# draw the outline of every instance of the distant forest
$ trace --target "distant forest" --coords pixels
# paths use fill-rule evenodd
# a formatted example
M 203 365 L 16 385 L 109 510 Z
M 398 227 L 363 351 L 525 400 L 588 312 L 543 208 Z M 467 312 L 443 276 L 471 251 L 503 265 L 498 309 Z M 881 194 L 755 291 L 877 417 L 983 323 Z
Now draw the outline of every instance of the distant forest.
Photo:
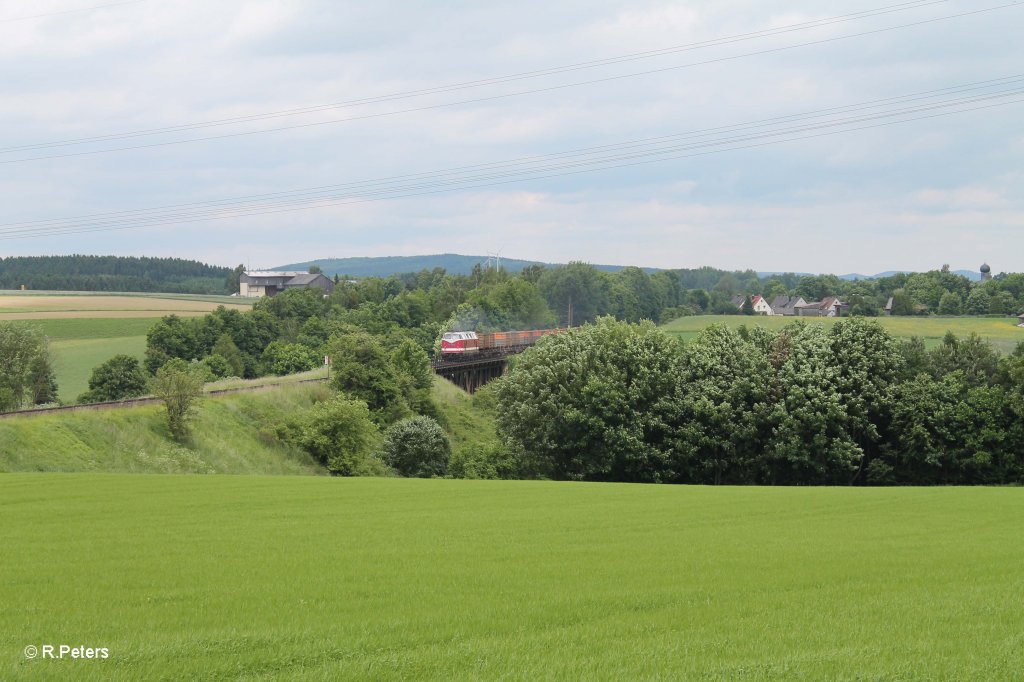
M 184 293 L 200 294 L 228 294 L 237 291 L 237 269 L 207 265 L 196 261 L 172 258 L 126 257 L 111 256 L 71 255 L 67 256 L 12 257 L 0 258 L 0 289 L 20 289 L 23 285 L 32 290 Z

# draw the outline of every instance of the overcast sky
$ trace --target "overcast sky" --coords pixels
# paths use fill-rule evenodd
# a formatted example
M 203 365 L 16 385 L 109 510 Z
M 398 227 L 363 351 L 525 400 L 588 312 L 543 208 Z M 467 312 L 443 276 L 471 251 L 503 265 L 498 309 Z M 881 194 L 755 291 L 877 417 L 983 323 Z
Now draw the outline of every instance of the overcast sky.
M 971 268 L 989 260 L 995 270 L 1024 270 L 1024 197 L 1022 95 L 990 101 L 1004 106 L 762 146 L 582 173 L 368 202 L 342 200 L 313 209 L 75 234 L 0 240 L 0 255 L 75 253 L 168 256 L 265 267 L 324 257 L 497 252 L 516 258 L 672 267 L 713 266 L 768 271 L 875 272 L 892 269 Z M 490 163 L 798 114 L 1024 73 L 1024 5 L 774 52 L 766 51 L 1006 5 L 1013 0 L 949 0 L 905 11 L 611 65 L 404 99 L 158 135 L 118 137 L 104 142 L 0 152 L 1 224 L 46 220 L 233 198 Z M 900 1 L 718 0 L 662 2 L 631 0 L 346 2 L 307 0 L 148 0 L 77 12 L 112 0 L 0 0 L 0 149 L 291 110 L 487 79 L 723 38 L 896 4 Z M 357 120 L 180 144 L 155 144 L 343 119 Z M 612 77 L 628 77 L 522 95 L 503 95 Z M 150 147 L 104 153 L 93 152 L 138 144 Z M 452 105 L 396 115 L 399 109 Z

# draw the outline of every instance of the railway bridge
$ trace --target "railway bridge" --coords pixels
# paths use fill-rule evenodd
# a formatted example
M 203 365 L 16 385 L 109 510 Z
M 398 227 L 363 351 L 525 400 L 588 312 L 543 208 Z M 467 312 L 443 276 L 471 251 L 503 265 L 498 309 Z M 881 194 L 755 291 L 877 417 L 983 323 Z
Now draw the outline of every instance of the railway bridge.
M 504 374 L 508 368 L 507 354 L 487 356 L 472 356 L 468 358 L 459 358 L 455 360 L 436 360 L 432 363 L 432 367 L 436 374 L 450 381 L 469 393 L 473 393 L 479 388 Z

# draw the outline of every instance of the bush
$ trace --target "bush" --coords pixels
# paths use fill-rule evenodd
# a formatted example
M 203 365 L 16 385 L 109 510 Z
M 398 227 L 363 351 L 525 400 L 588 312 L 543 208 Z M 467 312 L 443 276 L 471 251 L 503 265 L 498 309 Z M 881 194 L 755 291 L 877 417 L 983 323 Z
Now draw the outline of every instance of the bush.
M 327 346 L 327 353 L 331 359 L 332 385 L 338 390 L 366 402 L 376 423 L 383 425 L 391 424 L 409 415 L 410 409 L 402 391 L 401 375 L 394 366 L 390 357 L 378 338 L 364 331 L 355 331 L 334 337 Z
M 245 364 L 243 355 L 234 342 L 229 334 L 225 333 L 218 338 L 211 351 L 211 357 L 220 357 L 226 362 L 229 368 L 226 374 L 217 374 L 223 377 L 229 376 L 242 377 L 245 373 Z
M 157 370 L 155 376 L 150 383 L 150 391 L 163 401 L 166 409 L 169 429 L 173 438 L 179 441 L 186 441 L 190 434 L 187 422 L 194 416 L 193 402 L 202 394 L 205 377 L 197 368 L 182 360 L 176 358 L 170 360 Z
M 307 371 L 316 368 L 319 363 L 319 358 L 316 352 L 305 346 L 297 343 L 284 343 L 275 340 L 267 346 L 263 353 L 262 360 L 266 373 L 276 375 L 284 375 Z
M 400 421 L 392 426 L 386 431 L 383 449 L 383 458 L 386 463 L 405 476 L 426 478 L 445 475 L 451 454 L 451 448 L 447 437 L 437 422 L 429 417 L 417 416 Z
M 117 355 L 98 366 L 94 369 L 88 383 L 90 389 L 78 397 L 78 402 L 84 403 L 121 400 L 144 395 L 147 391 L 147 378 L 138 360 L 131 356 L 122 354 Z
M 474 479 L 509 480 L 521 478 L 519 463 L 513 452 L 498 442 L 467 445 L 454 451 L 450 459 L 448 469 L 448 475 L 453 478 Z
M 386 469 L 374 453 L 379 442 L 379 433 L 371 418 L 366 402 L 337 396 L 314 406 L 299 424 L 294 437 L 298 444 L 335 474 L 344 476 L 385 475 Z
M 204 358 L 203 363 L 211 375 L 217 379 L 225 378 L 231 376 L 239 377 L 242 372 L 234 373 L 232 367 L 226 359 L 220 355 L 214 354 Z
M 56 401 L 57 388 L 49 358 L 46 338 L 38 329 L 18 323 L 0 321 L 0 412 L 19 409 L 27 401 L 37 405 Z

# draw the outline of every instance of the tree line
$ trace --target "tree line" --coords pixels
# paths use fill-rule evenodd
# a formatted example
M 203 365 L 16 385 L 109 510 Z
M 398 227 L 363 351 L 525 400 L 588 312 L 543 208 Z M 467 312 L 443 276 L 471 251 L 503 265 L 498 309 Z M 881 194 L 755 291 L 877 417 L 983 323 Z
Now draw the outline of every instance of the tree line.
M 204 294 L 230 294 L 238 291 L 236 269 L 208 265 L 195 261 L 173 258 L 127 257 L 112 256 L 69 255 L 0 258 L 0 289 L 19 289 L 24 286 L 32 290 L 183 293 Z
M 516 359 L 510 374 L 493 384 L 498 430 L 517 462 L 520 475 L 578 480 L 708 484 L 847 485 L 1024 484 L 1024 342 L 1006 358 L 977 336 L 961 339 L 951 335 L 929 351 L 920 339 L 897 341 L 874 321 L 852 317 L 829 328 L 797 322 L 778 332 L 712 325 L 686 344 L 668 336 L 649 323 L 633 324 L 603 318 L 593 325 L 546 338 Z

